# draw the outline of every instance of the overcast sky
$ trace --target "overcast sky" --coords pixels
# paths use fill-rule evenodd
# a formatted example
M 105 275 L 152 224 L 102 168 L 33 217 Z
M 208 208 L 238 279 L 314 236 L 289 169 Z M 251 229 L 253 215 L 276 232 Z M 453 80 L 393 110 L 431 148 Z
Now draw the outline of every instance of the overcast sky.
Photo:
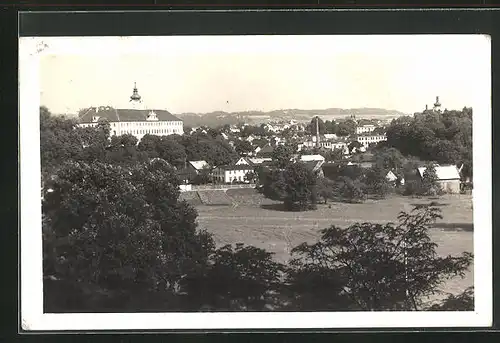
M 134 83 L 148 108 L 166 109 L 173 113 L 222 111 L 269 110 L 294 108 L 307 109 L 376 107 L 412 113 L 423 109 L 426 103 L 431 106 L 438 94 L 444 109 L 460 109 L 484 100 L 484 92 L 489 92 L 490 54 L 489 41 L 484 35 L 454 36 L 256 36 L 121 38 L 47 38 L 47 55 L 41 58 L 40 67 L 41 104 L 46 106 L 54 113 L 73 113 L 90 106 L 110 105 L 119 108 L 127 107 Z

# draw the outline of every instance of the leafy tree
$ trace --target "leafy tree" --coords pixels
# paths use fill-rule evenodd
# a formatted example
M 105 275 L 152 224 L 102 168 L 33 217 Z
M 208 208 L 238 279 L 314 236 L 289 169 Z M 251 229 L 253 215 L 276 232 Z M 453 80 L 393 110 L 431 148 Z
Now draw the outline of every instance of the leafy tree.
M 322 119 L 318 117 L 314 117 L 308 125 L 307 127 L 307 131 L 312 135 L 316 135 L 316 120 L 318 120 L 319 134 L 321 134 L 321 135 L 326 133 L 326 127 L 325 123 Z
M 347 136 L 355 134 L 357 125 L 355 121 L 351 119 L 347 119 L 347 120 L 340 122 L 337 126 L 337 130 L 336 134 L 340 136 Z
M 142 137 L 142 138 L 138 144 L 138 150 L 147 154 L 150 159 L 159 157 L 158 153 L 158 149 L 159 143 L 161 139 L 160 136 L 148 134 L 147 134 Z
M 173 171 L 160 160 L 142 165 L 118 166 L 100 163 L 68 162 L 62 165 L 48 186 L 54 191 L 46 194 L 43 203 L 44 227 L 44 275 L 52 281 L 45 283 L 46 298 L 52 301 L 45 303 L 45 311 L 134 311 L 176 309 L 179 305 L 176 300 L 181 292 L 180 283 L 183 278 L 196 272 L 200 265 L 205 265 L 214 246 L 210 235 L 196 230 L 196 211 L 184 201 L 178 201 L 179 183 Z M 77 289 L 78 293 L 60 294 L 59 284 L 64 289 Z M 72 305 L 67 301 L 73 297 L 79 297 Z
M 285 190 L 286 185 L 283 173 L 281 170 L 265 168 L 259 168 L 257 172 L 258 174 L 258 181 L 257 190 L 261 193 L 267 198 L 278 201 L 283 201 L 286 195 Z
M 253 151 L 253 147 L 251 143 L 249 141 L 243 140 L 237 140 L 236 139 L 234 147 L 237 154 L 241 156 L 244 155 L 246 155 Z
M 245 176 L 245 180 L 251 183 L 256 182 L 256 181 L 258 177 L 257 173 L 253 172 L 254 171 L 249 171 Z
M 217 249 L 211 257 L 209 266 L 196 277 L 186 280 L 188 292 L 191 298 L 195 299 L 195 309 L 204 308 L 220 311 L 258 311 L 269 310 L 268 306 L 276 301 L 274 299 L 281 286 L 281 275 L 285 267 L 273 260 L 273 254 L 262 249 L 237 243 L 235 247 L 227 245 Z
M 272 157 L 273 161 L 277 167 L 281 169 L 285 168 L 289 163 L 290 165 L 290 161 L 294 152 L 293 148 L 291 146 L 287 145 L 279 145 L 273 150 L 272 155 Z
M 337 134 L 338 130 L 337 125 L 334 119 L 330 121 L 328 119 L 325 123 L 325 133 L 333 134 Z
M 212 181 L 211 174 L 212 168 L 208 166 L 207 166 L 203 168 L 202 168 L 198 174 L 196 175 L 192 181 L 193 184 L 198 185 L 202 185 L 210 183 Z
M 109 145 L 110 135 L 110 131 L 111 131 L 109 122 L 106 119 L 100 118 L 95 128 L 91 127 L 83 128 L 78 128 L 77 132 L 80 138 L 83 149 L 81 157 L 79 159 L 87 162 L 96 161 L 105 161 L 107 156 L 107 149 Z
M 181 143 L 181 137 L 177 135 L 170 135 L 168 136 L 162 136 L 158 142 L 157 140 L 157 153 L 158 157 L 163 159 L 168 162 L 175 167 L 180 168 L 184 165 L 187 159 L 186 151 L 184 147 Z
M 386 177 L 388 172 L 384 169 L 376 165 L 366 171 L 364 182 L 365 186 L 366 193 L 375 195 L 380 198 L 383 198 L 390 192 L 391 186 L 389 182 Z
M 218 166 L 230 164 L 238 158 L 237 154 L 231 146 L 226 141 L 218 139 L 214 139 L 206 134 L 200 133 L 196 133 L 192 135 L 183 137 L 179 140 L 184 147 L 187 158 L 188 161 L 204 160 L 214 166 Z
M 439 287 L 446 281 L 457 276 L 464 277 L 466 271 L 472 263 L 472 254 L 465 252 L 460 256 L 439 256 L 436 251 L 437 246 L 429 237 L 429 230 L 440 215 L 440 210 L 432 204 L 418 207 L 409 213 L 401 212 L 398 225 L 391 224 L 357 223 L 346 228 L 332 226 L 321 231 L 322 235 L 320 240 L 313 244 L 303 243 L 292 250 L 293 258 L 290 265 L 296 275 L 307 275 L 309 280 L 324 280 L 331 286 L 329 294 L 324 288 L 317 290 L 320 286 L 311 285 L 301 300 L 315 304 L 323 303 L 322 310 L 346 310 L 351 309 L 369 311 L 398 310 L 424 310 L 424 298 L 439 291 Z M 291 285 L 303 290 L 305 281 L 296 286 L 297 278 L 293 278 Z M 345 301 L 345 297 L 349 298 L 350 302 Z
M 457 295 L 451 294 L 441 302 L 437 304 L 432 305 L 429 310 L 434 311 L 474 311 L 474 287 L 469 287 L 463 292 Z
M 444 164 L 462 164 L 472 165 L 472 109 L 465 108 L 461 111 L 446 111 L 439 113 L 430 110 L 422 113 L 417 113 L 412 117 L 401 117 L 392 121 L 390 125 L 387 129 L 387 145 L 397 149 L 404 155 L 412 155 L 424 160 L 429 160 Z
M 426 166 L 422 176 L 422 191 L 421 189 L 422 194 L 420 195 L 435 195 L 439 193 L 440 191 L 440 187 L 438 183 L 438 177 L 437 177 L 435 165 L 431 163 L 430 163 L 426 165 Z
M 405 162 L 405 158 L 397 149 L 393 148 L 386 148 L 380 150 L 375 153 L 375 160 L 377 165 L 381 168 L 395 172 L 397 174 L 402 171 L 403 166 Z
M 137 145 L 137 138 L 130 134 L 127 134 L 119 136 L 112 136 L 111 139 L 110 145 L 107 149 L 106 160 L 107 161 L 114 164 L 124 164 L 126 165 L 134 163 L 147 161 L 148 157 L 147 153 L 138 150 Z
M 318 178 L 317 185 L 317 190 L 318 196 L 322 198 L 323 199 L 325 204 L 327 204 L 328 200 L 332 200 L 333 199 L 337 196 L 336 191 L 336 187 L 335 182 L 327 178 L 322 177 L 324 178 Z
M 363 190 L 366 186 L 357 179 L 354 180 L 346 176 L 340 177 L 338 186 L 339 192 L 344 201 L 354 203 L 358 203 L 362 202 L 367 198 Z
M 59 165 L 65 161 L 72 159 L 78 159 L 81 155 L 84 148 L 77 130 L 77 124 L 76 120 L 58 116 L 53 116 L 46 107 L 40 107 L 40 149 L 42 173 L 49 173 L 54 167 Z
M 297 163 L 289 164 L 283 172 L 284 192 L 284 206 L 286 210 L 296 210 L 300 211 L 312 209 L 315 209 L 317 201 L 317 191 L 316 186 L 317 178 L 315 174 L 302 163 L 298 162 Z

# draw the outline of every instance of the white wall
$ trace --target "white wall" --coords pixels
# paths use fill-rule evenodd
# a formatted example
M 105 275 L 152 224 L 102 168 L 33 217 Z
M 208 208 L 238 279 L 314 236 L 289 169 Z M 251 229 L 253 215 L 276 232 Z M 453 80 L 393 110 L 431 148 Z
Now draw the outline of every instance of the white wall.
M 184 131 L 182 121 L 132 121 L 128 122 L 110 122 L 111 130 L 111 136 L 115 135 L 132 134 L 140 141 L 144 135 L 149 134 L 162 136 L 165 135 L 177 134 L 182 135 Z M 81 123 L 80 127 L 92 127 L 97 125 L 97 123 Z
M 376 143 L 383 141 L 386 141 L 387 139 L 385 136 L 381 135 L 375 135 L 371 136 L 361 136 L 357 138 L 357 141 L 362 144 L 365 148 L 369 146 L 369 144 Z

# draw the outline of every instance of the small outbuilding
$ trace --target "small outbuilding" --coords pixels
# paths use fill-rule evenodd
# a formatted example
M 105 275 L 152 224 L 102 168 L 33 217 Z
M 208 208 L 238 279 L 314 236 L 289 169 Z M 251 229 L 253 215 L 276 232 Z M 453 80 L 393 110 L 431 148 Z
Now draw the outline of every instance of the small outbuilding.
M 444 192 L 449 193 L 455 194 L 460 193 L 460 174 L 458 168 L 454 165 L 447 165 L 445 166 L 435 165 L 436 173 L 437 177 L 437 181 L 441 188 Z M 419 167 L 417 172 L 422 179 L 424 174 L 426 167 Z

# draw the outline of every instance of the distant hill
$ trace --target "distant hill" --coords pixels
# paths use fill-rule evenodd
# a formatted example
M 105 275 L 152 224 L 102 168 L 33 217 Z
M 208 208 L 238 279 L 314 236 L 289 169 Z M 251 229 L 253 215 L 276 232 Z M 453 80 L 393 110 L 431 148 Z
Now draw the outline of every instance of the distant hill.
M 337 119 L 352 115 L 356 115 L 356 117 L 361 118 L 391 119 L 395 117 L 403 116 L 408 114 L 394 110 L 389 110 L 378 108 L 361 108 L 351 109 L 330 108 L 326 109 L 317 109 L 313 110 L 293 109 L 276 110 L 267 112 L 255 111 L 231 112 L 218 111 L 207 113 L 186 113 L 176 114 L 176 116 L 183 120 L 185 126 L 210 126 L 212 127 L 227 124 L 236 124 L 240 123 L 259 124 L 271 121 L 284 120 L 310 121 L 316 115 L 325 120 Z

